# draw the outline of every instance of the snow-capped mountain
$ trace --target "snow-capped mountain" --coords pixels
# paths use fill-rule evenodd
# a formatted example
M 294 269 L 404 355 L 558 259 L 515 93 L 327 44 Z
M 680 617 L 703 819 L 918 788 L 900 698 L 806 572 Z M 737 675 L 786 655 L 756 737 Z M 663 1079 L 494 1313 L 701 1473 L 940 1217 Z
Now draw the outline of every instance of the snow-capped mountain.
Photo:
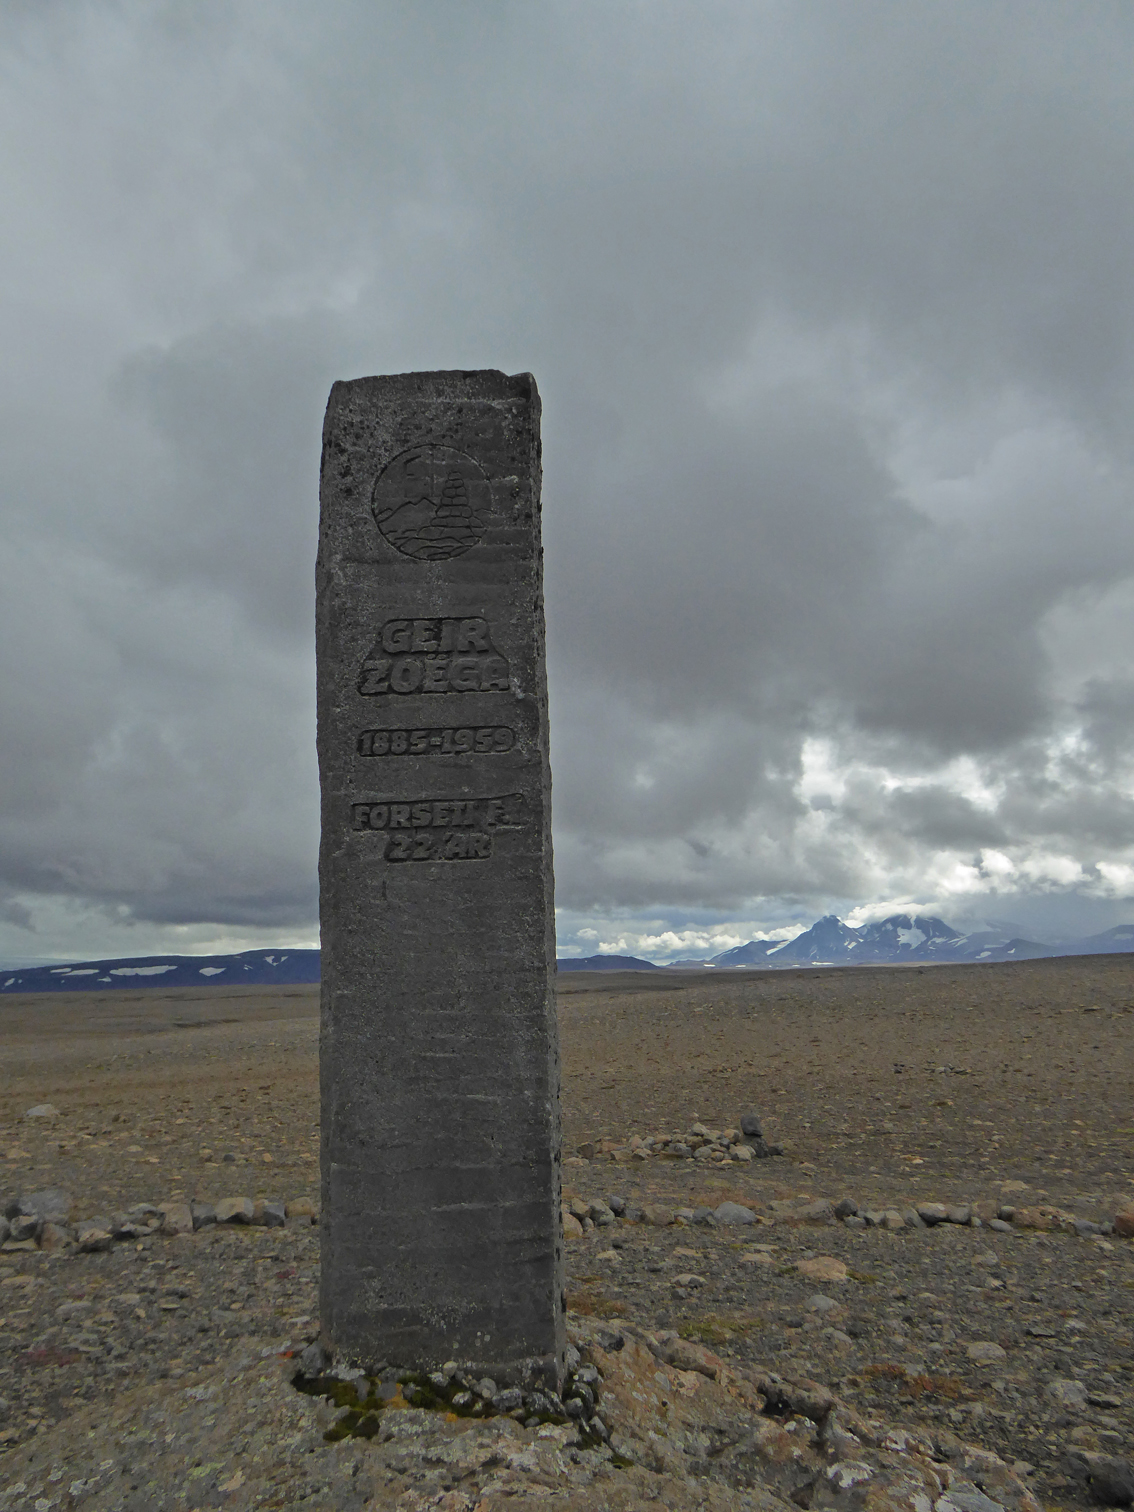
M 768 964 L 798 964 L 804 962 L 848 962 L 862 957 L 862 932 L 846 925 L 833 914 L 820 919 L 807 931 L 785 944 L 778 944 L 766 957 Z
M 907 962 L 988 962 L 1044 958 L 1058 956 L 1134 951 L 1134 925 L 1121 925 L 1099 935 L 1055 945 L 1030 940 L 1002 929 L 984 928 L 965 935 L 934 915 L 897 914 L 860 928 L 849 927 L 834 915 L 827 915 L 787 944 L 774 940 L 754 940 L 699 962 L 686 959 L 678 964 L 683 968 L 796 967 L 807 964 L 895 964 Z

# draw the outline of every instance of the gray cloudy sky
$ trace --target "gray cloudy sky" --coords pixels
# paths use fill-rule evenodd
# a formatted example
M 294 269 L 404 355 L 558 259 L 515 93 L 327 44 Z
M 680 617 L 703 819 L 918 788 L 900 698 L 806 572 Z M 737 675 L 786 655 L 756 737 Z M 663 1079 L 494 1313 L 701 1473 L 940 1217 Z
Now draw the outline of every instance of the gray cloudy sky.
M 1134 920 L 1134 370 L 1134 8 L 1118 3 L 576 0 L 293 0 L 11 0 L 1 11 L 0 508 L 0 957 L 10 960 L 316 941 L 317 782 L 313 744 L 312 599 L 320 420 L 333 378 L 432 367 L 532 369 L 542 389 L 557 882 L 564 949 L 696 954 L 833 910 L 859 918 L 917 902 L 949 918 L 1007 918 L 1046 938 Z

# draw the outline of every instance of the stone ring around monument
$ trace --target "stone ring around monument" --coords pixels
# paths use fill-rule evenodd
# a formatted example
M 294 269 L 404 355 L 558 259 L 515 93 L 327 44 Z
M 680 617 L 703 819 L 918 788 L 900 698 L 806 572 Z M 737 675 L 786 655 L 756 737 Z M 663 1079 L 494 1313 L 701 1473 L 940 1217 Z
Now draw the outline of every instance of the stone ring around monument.
M 492 504 L 491 488 L 478 462 L 462 451 L 442 445 L 418 445 L 395 455 L 377 476 L 371 501 L 375 521 L 384 538 L 401 554 L 419 561 L 445 560 L 465 553 L 481 540 Z

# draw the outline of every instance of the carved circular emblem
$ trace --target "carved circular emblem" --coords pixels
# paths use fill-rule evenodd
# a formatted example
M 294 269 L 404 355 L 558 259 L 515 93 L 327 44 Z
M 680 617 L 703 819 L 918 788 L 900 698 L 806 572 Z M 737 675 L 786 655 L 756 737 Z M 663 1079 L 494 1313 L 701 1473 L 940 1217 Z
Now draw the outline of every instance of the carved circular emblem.
M 491 489 L 481 468 L 470 456 L 458 450 L 437 444 L 412 447 L 396 455 L 380 473 L 373 488 L 372 507 L 375 520 L 385 539 L 402 554 L 419 561 L 447 559 L 466 552 L 480 541 L 491 505 Z

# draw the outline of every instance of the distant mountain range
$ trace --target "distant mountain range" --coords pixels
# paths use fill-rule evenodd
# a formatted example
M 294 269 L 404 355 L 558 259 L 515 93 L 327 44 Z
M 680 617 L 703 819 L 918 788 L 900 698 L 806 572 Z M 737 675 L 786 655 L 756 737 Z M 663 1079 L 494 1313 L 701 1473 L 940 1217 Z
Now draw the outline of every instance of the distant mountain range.
M 653 962 L 631 956 L 615 955 L 595 955 L 584 958 L 558 958 L 557 965 L 559 971 L 604 971 L 627 970 L 657 970 L 666 969 Z
M 1134 951 L 1134 925 L 1120 925 L 1104 933 L 1056 945 L 1029 940 L 990 928 L 963 935 L 936 916 L 897 914 L 856 930 L 831 914 L 817 921 L 811 928 L 787 943 L 777 940 L 755 940 L 707 958 L 670 962 L 669 969 L 798 967 L 803 965 L 888 964 L 911 962 L 991 962 Z
M 796 968 L 809 965 L 993 962 L 1078 955 L 1134 952 L 1134 925 L 1120 925 L 1103 933 L 1056 945 L 1032 941 L 991 928 L 963 934 L 935 916 L 898 914 L 856 930 L 829 914 L 793 940 L 754 940 L 710 957 L 680 959 L 663 966 L 634 956 L 601 954 L 583 958 L 559 958 L 558 971 L 678 970 L 746 968 Z M 129 987 L 263 986 L 319 983 L 321 953 L 316 949 L 289 949 L 209 956 L 167 955 L 23 968 L 0 973 L 0 993 L 122 989 Z
M 197 956 L 168 955 L 87 962 L 13 970 L 0 974 L 0 994 L 76 990 L 93 991 L 134 987 L 180 987 L 210 985 L 234 985 L 249 986 L 317 983 L 320 979 L 320 952 L 316 949 L 256 950 L 231 955 Z

